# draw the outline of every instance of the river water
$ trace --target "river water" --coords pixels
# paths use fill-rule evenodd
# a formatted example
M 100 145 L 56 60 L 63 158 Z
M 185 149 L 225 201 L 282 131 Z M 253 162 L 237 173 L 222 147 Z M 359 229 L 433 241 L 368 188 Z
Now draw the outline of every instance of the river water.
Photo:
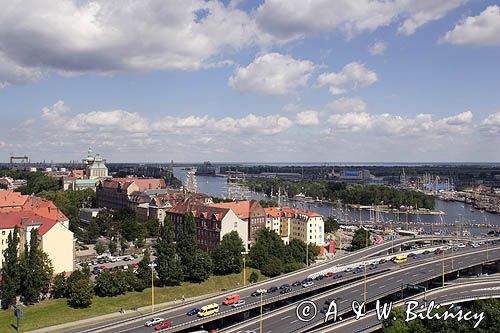
M 435 199 L 435 210 L 443 211 L 446 215 L 442 216 L 436 215 L 430 215 L 400 214 L 399 221 L 404 222 L 414 222 L 435 223 L 437 226 L 441 223 L 452 224 L 456 222 L 470 224 L 490 224 L 500 226 L 500 214 L 493 214 L 476 210 L 470 205 L 459 202 L 445 201 Z M 325 217 L 333 216 L 341 213 L 344 217 L 347 211 L 347 219 L 353 221 L 359 221 L 359 210 L 350 210 L 339 212 L 332 205 L 326 204 L 291 201 L 287 203 L 287 205 L 320 213 Z M 227 183 L 225 177 L 215 177 L 197 176 L 198 191 L 213 196 L 223 197 L 227 195 Z M 174 167 L 174 176 L 183 181 L 185 180 L 186 175 L 186 171 L 179 167 Z M 391 213 L 381 214 L 380 219 L 388 222 L 393 221 L 397 221 L 398 217 Z M 263 199 L 270 199 L 261 193 L 249 192 L 249 198 L 258 200 Z M 361 218 L 363 221 L 370 220 L 370 212 L 367 210 L 361 210 Z M 471 228 L 470 231 L 475 234 L 485 232 L 485 228 Z

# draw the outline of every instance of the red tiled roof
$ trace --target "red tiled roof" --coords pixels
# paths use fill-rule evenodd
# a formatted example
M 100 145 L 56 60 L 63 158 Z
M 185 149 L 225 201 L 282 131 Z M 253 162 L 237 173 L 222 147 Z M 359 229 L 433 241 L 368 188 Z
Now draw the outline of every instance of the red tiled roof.
M 298 209 L 294 209 L 284 206 L 286 207 L 272 207 L 264 208 L 266 215 L 269 215 L 273 217 L 292 217 L 298 215 L 304 215 L 308 217 L 321 217 L 322 215 L 318 213 L 315 212 Z
M 45 217 L 49 219 L 53 219 L 59 222 L 67 221 L 68 219 L 63 213 L 52 201 L 37 197 L 32 195 L 23 207 L 24 210 L 32 211 L 38 215 Z
M 251 202 L 249 201 L 238 201 L 236 202 L 232 202 L 220 203 L 209 205 L 213 207 L 214 207 L 231 209 L 237 216 L 238 218 L 243 219 L 245 220 L 250 218 L 250 214 Z
M 0 210 L 3 208 L 21 207 L 25 204 L 28 199 L 28 195 L 23 195 L 19 192 L 14 192 L 7 190 L 0 190 Z
M 120 186 L 125 189 L 129 187 L 130 185 L 135 183 L 138 187 L 138 191 L 143 191 L 153 189 L 157 189 L 166 188 L 166 184 L 163 179 L 145 178 L 112 178 L 114 179 L 103 181 L 102 184 L 105 187 L 113 188 L 117 188 Z
M 52 219 L 48 218 L 38 215 L 31 211 L 14 211 L 6 212 L 0 211 L 0 229 L 13 229 L 17 225 L 23 229 L 28 225 L 40 225 L 38 229 L 38 233 L 42 236 L 52 228 L 59 221 Z
M 204 205 L 198 202 L 193 202 L 187 199 L 186 201 L 168 210 L 167 209 L 167 213 L 178 214 L 180 215 L 185 213 L 190 212 L 196 217 L 202 217 L 206 219 L 210 218 L 215 217 L 215 219 L 219 221 L 223 219 L 230 209 L 226 208 L 222 208 Z

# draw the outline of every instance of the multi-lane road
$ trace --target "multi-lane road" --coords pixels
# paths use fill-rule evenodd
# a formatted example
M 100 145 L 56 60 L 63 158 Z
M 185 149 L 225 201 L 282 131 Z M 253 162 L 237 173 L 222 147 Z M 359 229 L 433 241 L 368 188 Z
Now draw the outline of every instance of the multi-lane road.
M 279 286 L 285 283 L 291 284 L 296 281 L 301 281 L 311 275 L 323 271 L 329 267 L 339 266 L 348 264 L 368 258 L 380 253 L 386 253 L 392 247 L 398 247 L 406 243 L 420 242 L 428 240 L 432 238 L 438 240 L 442 237 L 433 237 L 426 236 L 422 237 L 401 239 L 363 249 L 340 258 L 336 259 L 276 278 L 267 280 L 251 286 L 218 295 L 207 300 L 184 304 L 172 309 L 156 312 L 153 317 L 161 317 L 170 320 L 176 329 L 181 329 L 187 327 L 198 318 L 185 315 L 191 308 L 198 308 L 210 303 L 214 303 L 222 304 L 226 296 L 231 294 L 238 293 L 248 304 L 240 309 L 234 309 L 221 306 L 221 312 L 217 316 L 239 312 L 260 306 L 260 303 L 256 305 L 257 298 L 250 296 L 257 288 L 268 288 L 272 286 Z M 153 316 L 142 316 L 136 319 L 124 320 L 90 327 L 82 331 L 93 332 L 104 332 L 108 333 L 129 332 L 152 332 L 143 326 L 144 322 Z M 350 274 L 343 274 L 342 278 L 337 280 L 327 279 L 319 281 L 315 281 L 315 285 L 308 290 L 323 288 L 329 285 L 338 284 L 342 284 L 350 280 L 361 278 L 360 274 L 356 275 Z M 304 292 L 302 286 L 293 287 L 293 292 L 285 295 L 280 295 L 279 292 L 264 295 L 263 300 L 266 303 L 274 302 L 277 298 L 284 298 Z M 391 264 L 383 264 L 374 269 L 369 271 L 369 275 L 376 274 L 394 268 Z M 213 321 L 213 316 L 202 321 Z M 126 309 L 126 303 L 122 306 Z M 196 325 L 202 324 L 199 321 Z
M 454 253 L 453 258 L 453 269 L 451 251 L 447 251 L 445 259 L 439 254 L 430 253 L 417 260 L 409 259 L 408 265 L 400 267 L 392 262 L 384 264 L 390 267 L 398 267 L 385 272 L 366 279 L 366 288 L 363 280 L 322 293 L 309 299 L 317 307 L 317 314 L 311 319 L 304 315 L 301 319 L 310 321 L 302 321 L 297 317 L 297 313 L 308 313 L 295 303 L 264 315 L 262 322 L 262 332 L 268 333 L 281 332 L 302 332 L 310 330 L 324 322 L 325 316 L 321 311 L 326 305 L 327 300 L 335 299 L 338 307 L 338 312 L 340 316 L 352 310 L 352 301 L 363 302 L 364 298 L 369 302 L 397 292 L 406 284 L 415 284 L 441 276 L 444 268 L 446 274 L 457 270 L 475 266 L 486 261 L 500 260 L 500 245 L 495 245 L 487 249 L 483 247 L 475 249 L 470 248 Z M 224 331 L 232 333 L 251 331 L 260 332 L 260 319 L 256 318 L 235 326 Z M 313 305 L 307 302 L 309 313 L 314 313 Z M 366 297 L 364 292 L 366 289 Z
M 500 278 L 498 277 L 489 281 L 470 279 L 466 282 L 450 285 L 430 291 L 425 294 L 421 293 L 413 297 L 406 298 L 402 301 L 393 304 L 393 308 L 402 306 L 406 310 L 408 301 L 419 301 L 419 306 L 424 305 L 425 310 L 429 306 L 430 302 L 434 301 L 436 305 L 444 306 L 450 304 L 457 304 L 466 301 L 479 299 L 496 298 L 500 298 Z M 320 333 L 328 333 L 334 331 L 337 333 L 346 333 L 369 332 L 376 330 L 380 327 L 382 321 L 378 318 L 376 310 L 371 310 L 363 317 L 357 319 L 354 317 L 344 321 L 337 321 L 315 332 Z M 412 304 L 410 312 L 414 312 Z

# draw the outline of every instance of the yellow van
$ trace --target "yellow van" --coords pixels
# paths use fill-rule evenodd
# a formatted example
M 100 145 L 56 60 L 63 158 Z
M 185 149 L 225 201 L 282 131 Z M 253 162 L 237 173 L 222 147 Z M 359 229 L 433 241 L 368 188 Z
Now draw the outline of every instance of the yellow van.
M 407 261 L 407 255 L 399 255 L 395 258 L 394 262 L 397 263 L 403 263 Z
M 211 303 L 213 304 L 206 305 L 202 307 L 198 313 L 199 318 L 200 317 L 203 317 L 211 315 L 215 313 L 219 312 L 219 305 L 216 303 Z

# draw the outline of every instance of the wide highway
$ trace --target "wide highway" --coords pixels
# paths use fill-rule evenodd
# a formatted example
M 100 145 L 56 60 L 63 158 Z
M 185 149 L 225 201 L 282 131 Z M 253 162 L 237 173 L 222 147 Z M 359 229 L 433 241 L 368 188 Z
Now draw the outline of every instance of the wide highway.
M 488 281 L 472 279 L 468 279 L 469 281 L 458 284 L 449 285 L 429 291 L 425 295 L 421 293 L 413 297 L 406 298 L 393 304 L 393 307 L 402 307 L 406 309 L 405 301 L 418 301 L 420 305 L 428 305 L 431 300 L 442 306 L 450 304 L 457 304 L 472 300 L 494 298 L 500 298 L 500 278 L 496 277 L 496 279 L 492 279 Z M 355 317 L 342 321 L 337 321 L 319 330 L 316 330 L 317 333 L 328 333 L 334 331 L 337 333 L 347 333 L 370 332 L 379 329 L 382 322 L 378 318 L 375 310 L 371 310 L 363 317 L 356 319 Z
M 338 306 L 339 315 L 351 310 L 353 301 L 363 302 L 365 286 L 363 280 L 320 294 L 309 299 L 316 305 L 317 313 L 315 317 L 307 322 L 299 320 L 296 313 L 298 303 L 289 305 L 265 315 L 262 322 L 262 333 L 302 332 L 306 331 L 320 324 L 324 321 L 325 316 L 321 311 L 325 305 L 326 300 L 335 299 Z M 416 260 L 409 258 L 406 266 L 401 267 L 397 264 L 390 262 L 378 266 L 386 266 L 393 269 L 371 277 L 367 277 L 366 284 L 366 297 L 367 301 L 375 300 L 399 291 L 404 284 L 416 284 L 442 275 L 443 265 L 442 255 L 431 253 Z M 475 249 L 469 248 L 453 253 L 453 269 L 452 264 L 451 250 L 445 251 L 444 267 L 445 273 L 454 272 L 457 268 L 464 269 L 486 261 L 495 261 L 500 259 L 500 246 L 496 244 L 487 249 L 483 247 Z M 260 328 L 259 318 L 255 318 L 234 326 L 223 331 L 233 333 L 251 331 L 259 332 Z M 313 306 L 309 304 L 310 313 L 314 313 Z M 305 309 L 299 308 L 299 313 L 303 313 Z M 305 317 L 302 319 L 311 319 Z
M 262 288 L 267 289 L 273 286 L 278 287 L 283 284 L 291 284 L 296 281 L 301 281 L 309 276 L 317 274 L 326 270 L 330 267 L 341 266 L 372 257 L 377 254 L 387 252 L 393 247 L 398 247 L 404 244 L 429 241 L 432 239 L 438 241 L 442 239 L 457 239 L 452 237 L 424 236 L 413 238 L 403 238 L 390 242 L 368 247 L 341 257 L 272 279 L 269 279 L 259 283 L 237 289 L 214 296 L 206 300 L 180 304 L 178 307 L 155 312 L 155 315 L 139 316 L 135 319 L 119 320 L 102 324 L 99 324 L 82 329 L 73 329 L 66 332 L 104 332 L 108 333 L 143 332 L 151 332 L 151 330 L 143 326 L 145 321 L 153 317 L 160 317 L 168 320 L 172 322 L 174 326 L 180 325 L 179 328 L 183 328 L 185 324 L 191 322 L 198 318 L 195 316 L 187 316 L 186 313 L 193 308 L 200 308 L 206 304 L 215 303 L 222 304 L 226 296 L 237 293 L 247 302 L 247 305 L 239 309 L 230 308 L 221 305 L 221 312 L 228 310 L 234 312 L 247 310 L 251 307 L 256 307 L 255 298 L 250 295 L 257 289 Z M 337 280 L 327 279 L 320 281 L 315 281 L 315 285 L 310 289 L 312 290 L 329 285 L 345 283 L 347 281 L 360 278 L 360 275 L 345 274 L 342 278 Z M 263 299 L 265 303 L 275 302 L 276 297 L 285 298 L 295 294 L 303 292 L 302 286 L 292 287 L 293 292 L 285 295 L 280 295 L 279 292 L 264 295 Z M 369 275 L 376 274 L 391 268 L 391 264 L 383 264 L 374 269 L 369 271 Z M 210 321 L 214 319 L 206 317 L 204 321 Z M 123 304 L 123 308 L 127 308 L 127 304 Z

